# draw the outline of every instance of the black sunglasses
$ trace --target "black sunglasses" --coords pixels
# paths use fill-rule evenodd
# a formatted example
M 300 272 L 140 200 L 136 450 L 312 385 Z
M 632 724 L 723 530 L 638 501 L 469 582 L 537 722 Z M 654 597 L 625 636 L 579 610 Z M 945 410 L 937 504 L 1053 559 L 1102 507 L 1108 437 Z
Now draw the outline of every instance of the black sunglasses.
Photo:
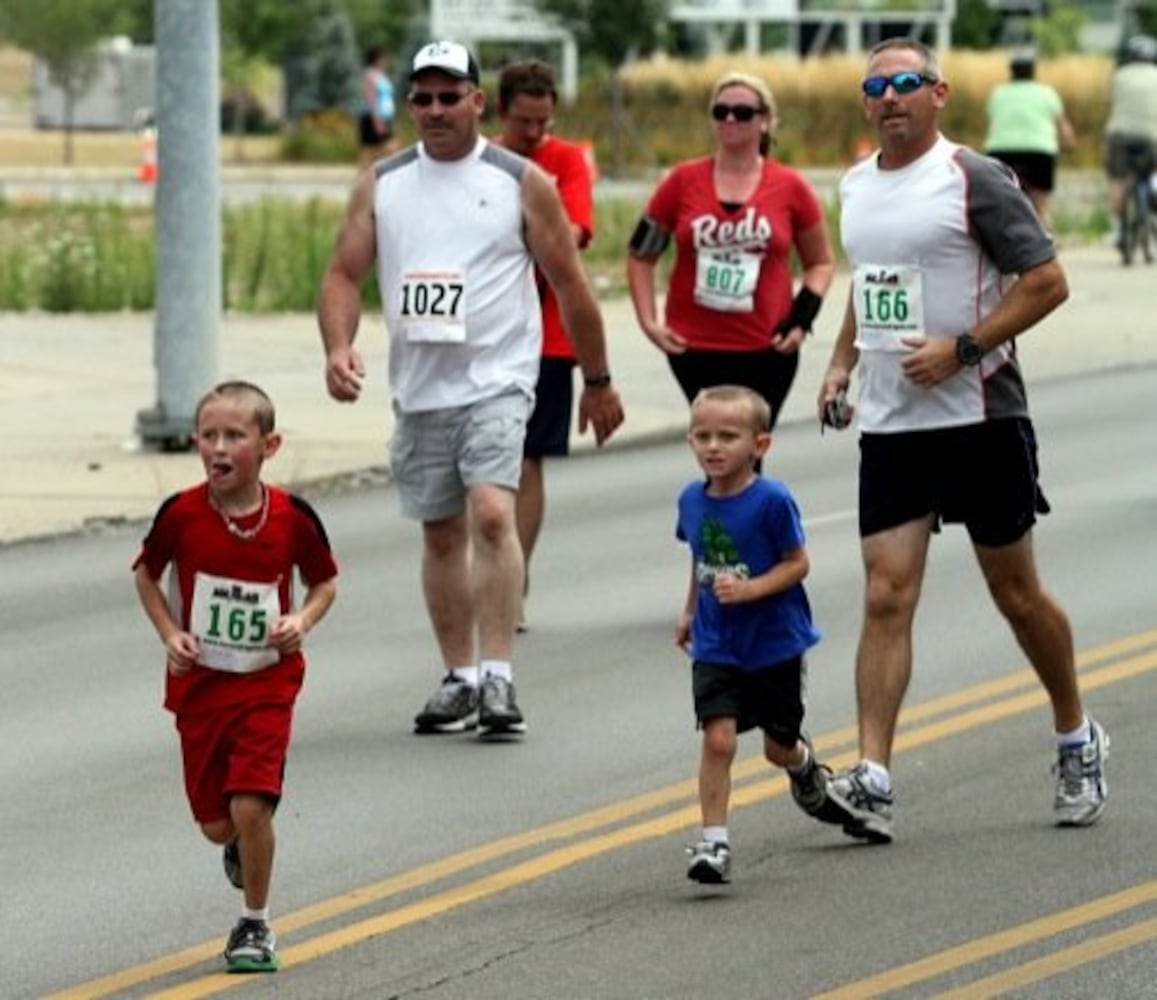
M 729 117 L 733 117 L 738 122 L 744 123 L 749 122 L 757 115 L 763 113 L 763 108 L 744 104 L 732 105 L 721 103 L 716 103 L 711 108 L 711 116 L 718 122 L 726 121 Z
M 862 84 L 863 93 L 870 98 L 878 99 L 884 95 L 889 85 L 893 88 L 898 95 L 905 95 L 915 92 L 925 84 L 937 83 L 937 79 L 919 71 L 903 71 L 890 76 L 875 76 L 865 79 Z
M 409 97 L 410 102 L 417 107 L 429 107 L 434 104 L 435 100 L 443 107 L 454 107 L 471 92 L 462 93 L 457 91 L 442 91 L 440 92 L 413 92 Z

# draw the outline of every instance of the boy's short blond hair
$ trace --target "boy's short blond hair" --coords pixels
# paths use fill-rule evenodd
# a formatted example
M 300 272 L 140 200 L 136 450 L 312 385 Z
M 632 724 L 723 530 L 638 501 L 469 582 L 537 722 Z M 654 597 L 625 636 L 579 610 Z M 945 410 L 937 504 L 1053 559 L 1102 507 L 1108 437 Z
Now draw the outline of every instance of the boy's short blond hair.
M 692 424 L 696 407 L 702 402 L 714 402 L 744 406 L 750 413 L 753 430 L 757 433 L 769 433 L 772 425 L 772 408 L 765 398 L 750 388 L 742 386 L 725 384 L 703 388 L 696 395 L 691 404 Z
M 201 397 L 196 406 L 194 417 L 194 426 L 198 423 L 203 408 L 211 401 L 218 399 L 229 399 L 249 407 L 261 433 L 268 435 L 275 430 L 276 417 L 274 404 L 266 392 L 258 386 L 250 382 L 242 380 L 230 380 L 219 383 Z

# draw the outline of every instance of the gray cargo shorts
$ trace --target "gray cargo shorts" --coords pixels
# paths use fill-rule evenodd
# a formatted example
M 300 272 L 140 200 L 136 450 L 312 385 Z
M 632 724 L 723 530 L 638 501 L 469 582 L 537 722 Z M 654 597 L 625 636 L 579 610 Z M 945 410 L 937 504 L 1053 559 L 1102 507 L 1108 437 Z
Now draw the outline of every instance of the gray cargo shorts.
M 518 490 L 526 428 L 533 402 L 525 393 L 515 390 L 465 406 L 403 414 L 395 405 L 395 431 L 390 446 L 391 476 L 397 488 L 402 514 L 410 520 L 435 521 L 457 516 L 465 510 L 467 490 L 473 485 L 488 484 Z

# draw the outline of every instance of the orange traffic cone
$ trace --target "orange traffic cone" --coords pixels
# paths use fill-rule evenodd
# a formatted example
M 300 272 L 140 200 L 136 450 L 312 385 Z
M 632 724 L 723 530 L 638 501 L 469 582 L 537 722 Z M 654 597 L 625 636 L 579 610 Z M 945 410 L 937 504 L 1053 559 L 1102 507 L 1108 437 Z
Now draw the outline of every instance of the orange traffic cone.
M 138 168 L 138 179 L 144 183 L 155 183 L 158 175 L 157 154 L 157 137 L 155 128 L 146 128 L 142 136 L 141 162 Z

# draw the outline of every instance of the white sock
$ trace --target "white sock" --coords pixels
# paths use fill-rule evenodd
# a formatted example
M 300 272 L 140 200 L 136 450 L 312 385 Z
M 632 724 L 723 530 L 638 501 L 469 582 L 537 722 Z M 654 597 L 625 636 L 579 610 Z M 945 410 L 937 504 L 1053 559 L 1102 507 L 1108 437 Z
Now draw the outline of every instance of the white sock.
M 452 668 L 449 672 L 451 676 L 473 687 L 477 687 L 479 682 L 479 668 L 473 665 Z
M 869 782 L 880 794 L 889 794 L 892 790 L 892 783 L 888 769 L 878 762 L 865 759 L 863 761 Z
M 728 828 L 725 826 L 703 826 L 702 840 L 712 843 L 722 843 L 729 844 L 729 839 Z
M 258 909 L 252 909 L 243 905 L 242 912 L 242 916 L 247 919 L 257 920 L 268 923 L 269 918 L 269 906 Z
M 1088 717 L 1085 716 L 1080 726 L 1076 729 L 1067 733 L 1056 733 L 1057 745 L 1063 747 L 1078 745 L 1082 745 L 1091 739 L 1091 726 Z
M 478 670 L 482 678 L 493 677 L 499 678 L 508 682 L 512 681 L 513 670 L 512 665 L 509 661 L 493 660 L 483 659 Z
M 793 775 L 798 776 L 804 773 L 810 762 L 812 756 L 806 743 L 799 741 L 804 754 L 803 759 L 797 764 L 786 767 L 788 772 Z

